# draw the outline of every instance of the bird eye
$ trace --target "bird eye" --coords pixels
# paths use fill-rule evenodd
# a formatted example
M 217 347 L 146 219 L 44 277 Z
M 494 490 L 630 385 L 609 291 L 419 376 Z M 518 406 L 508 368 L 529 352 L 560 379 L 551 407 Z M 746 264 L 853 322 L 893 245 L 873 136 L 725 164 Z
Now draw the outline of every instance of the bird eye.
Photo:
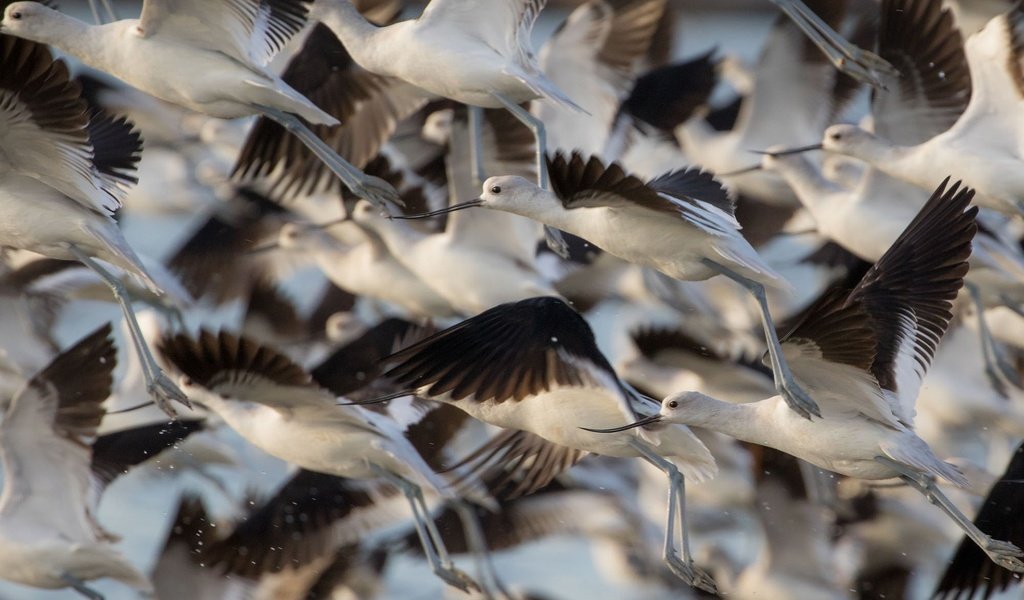
M 674 400 L 671 400 L 668 404 L 668 408 L 673 409 L 678 408 L 678 401 Z
M 501 192 L 501 187 L 496 185 L 490 189 L 491 193 L 496 194 L 500 194 Z
M 186 376 L 181 378 L 181 383 L 183 386 L 188 387 L 192 385 L 193 383 L 191 378 Z
M 19 12 L 14 12 L 9 15 L 10 16 L 12 20 L 20 20 L 22 16 L 23 15 Z
M 842 139 L 842 134 L 838 132 L 835 132 L 830 136 L 833 141 L 838 141 Z

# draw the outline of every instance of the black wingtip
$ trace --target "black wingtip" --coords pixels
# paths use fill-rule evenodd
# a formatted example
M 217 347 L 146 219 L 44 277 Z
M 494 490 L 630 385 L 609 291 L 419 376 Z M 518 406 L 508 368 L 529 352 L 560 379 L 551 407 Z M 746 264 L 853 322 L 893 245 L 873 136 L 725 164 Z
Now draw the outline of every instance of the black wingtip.
M 180 334 L 165 337 L 157 344 L 158 351 L 182 373 L 198 384 L 207 387 L 215 385 L 219 378 L 231 373 L 247 373 L 260 376 L 283 386 L 306 386 L 312 384 L 312 378 L 305 370 L 286 356 L 267 346 L 263 346 L 251 340 L 222 330 L 217 335 L 202 328 L 196 337 Z
M 59 400 L 54 426 L 66 434 L 80 438 L 93 437 L 105 413 L 102 404 L 110 394 L 113 384 L 113 371 L 117 363 L 116 350 L 112 337 L 112 325 L 108 322 L 54 358 L 46 368 L 33 378 L 33 383 L 38 382 L 48 383 L 56 388 Z

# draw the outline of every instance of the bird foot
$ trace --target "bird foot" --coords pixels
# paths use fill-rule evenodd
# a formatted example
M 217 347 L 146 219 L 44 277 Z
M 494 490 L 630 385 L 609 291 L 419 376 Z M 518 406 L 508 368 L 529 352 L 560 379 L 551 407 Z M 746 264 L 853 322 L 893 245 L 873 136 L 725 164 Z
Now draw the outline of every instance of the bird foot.
M 473 591 L 480 591 L 482 588 L 472 577 L 463 571 L 452 566 L 446 568 L 436 570 L 435 573 L 444 581 L 448 584 L 464 592 L 469 593 Z
M 997 564 L 1009 570 L 1020 573 L 1024 571 L 1024 562 L 1020 559 L 1024 556 L 1024 552 L 1015 545 L 1009 542 L 992 539 L 990 538 L 982 548 L 990 558 Z
M 801 416 L 809 420 L 812 416 L 821 417 L 821 413 L 817 404 L 803 388 L 794 382 L 784 377 L 778 385 L 778 390 L 789 407 Z
M 405 205 L 399 194 L 392 185 L 380 178 L 369 175 L 363 175 L 351 189 L 354 194 L 369 201 L 376 207 L 381 210 L 387 211 L 387 206 L 389 202 L 400 207 L 404 207 Z
M 673 556 L 666 560 L 671 571 L 688 585 L 712 594 L 718 595 L 717 586 L 713 578 L 706 572 L 691 563 L 689 564 L 678 558 Z
M 153 399 L 155 404 L 169 416 L 173 419 L 177 417 L 177 413 L 172 404 L 172 401 L 178 402 L 191 409 L 192 407 L 186 395 L 159 369 L 147 384 L 147 391 Z

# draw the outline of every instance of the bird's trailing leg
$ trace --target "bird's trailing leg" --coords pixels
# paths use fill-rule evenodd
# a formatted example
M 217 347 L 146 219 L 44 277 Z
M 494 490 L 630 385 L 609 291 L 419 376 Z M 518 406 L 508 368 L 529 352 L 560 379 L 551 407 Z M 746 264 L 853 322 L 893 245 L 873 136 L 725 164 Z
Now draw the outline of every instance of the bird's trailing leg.
M 110 288 L 116 301 L 120 306 L 127 322 L 135 350 L 139 358 L 148 392 L 157 406 L 171 417 L 176 417 L 176 412 L 171 404 L 172 400 L 192 408 L 186 395 L 170 380 L 156 362 L 149 349 L 130 303 L 126 287 L 122 280 L 105 269 L 91 257 L 73 244 L 69 244 L 69 250 L 77 259 L 103 279 Z
M 475 106 L 468 106 L 468 113 L 469 133 L 471 165 L 471 171 L 473 179 L 473 184 L 475 188 L 480 188 L 487 177 L 483 156 L 483 108 Z
M 380 209 L 386 211 L 388 202 L 401 206 L 405 206 L 397 191 L 387 182 L 379 178 L 367 175 L 337 154 L 335 150 L 322 140 L 297 116 L 274 108 L 260 106 L 256 107 L 268 118 L 276 122 L 294 135 L 336 175 L 346 187 L 359 197 L 367 199 Z
M 812 503 L 835 510 L 838 504 L 834 480 L 828 472 L 802 459 L 797 459 L 803 481 L 807 490 L 808 496 Z
M 496 92 L 490 94 L 503 105 L 510 113 L 531 130 L 535 137 L 536 147 L 536 154 L 537 184 L 542 190 L 550 191 L 550 186 L 546 162 L 546 131 L 543 121 L 534 116 L 527 110 Z M 564 259 L 569 259 L 568 245 L 562 234 L 558 229 L 545 225 L 544 229 L 548 247 Z
M 922 473 L 903 464 L 883 456 L 877 456 L 875 460 L 900 474 L 900 478 L 923 494 L 927 499 L 945 512 L 981 550 L 985 552 L 993 562 L 1009 570 L 1024 574 L 1024 563 L 1021 559 L 1024 553 L 1012 543 L 994 539 L 977 528 L 936 485 L 934 477 Z
M 666 474 L 669 478 L 668 495 L 668 510 L 666 520 L 666 531 L 663 554 L 663 558 L 671 570 L 687 584 L 717 595 L 717 589 L 713 578 L 695 565 L 690 552 L 686 520 L 685 497 L 685 480 L 674 464 L 654 452 L 638 439 L 631 443 L 644 459 Z M 682 553 L 681 558 L 675 546 L 676 524 L 677 516 L 679 520 L 680 542 Z
M 888 62 L 875 54 L 855 46 L 841 36 L 800 0 L 770 0 L 783 11 L 826 56 L 836 68 L 858 80 L 878 88 L 885 88 L 880 75 L 899 76 L 899 72 Z
M 63 573 L 60 578 L 70 587 L 83 596 L 92 600 L 104 600 L 104 596 L 86 585 L 85 581 L 82 580 L 67 573 Z
M 704 264 L 715 271 L 731 279 L 748 290 L 755 298 L 759 306 L 776 388 L 791 409 L 809 420 L 811 416 L 821 417 L 820 409 L 811 397 L 796 381 L 788 365 L 783 358 L 781 346 L 768 305 L 764 286 L 733 271 L 711 260 L 703 259 Z
M 543 121 L 533 115 L 527 110 L 495 91 L 490 94 L 503 105 L 510 113 L 531 130 L 534 135 L 536 143 L 536 162 L 538 185 L 542 190 L 550 191 L 550 187 L 546 163 L 546 131 Z
M 89 0 L 90 8 L 94 21 L 98 25 L 102 25 L 106 22 L 113 22 L 119 20 L 119 18 L 110 1 L 111 0 Z M 106 14 L 106 19 L 100 12 L 100 7 L 101 5 Z
M 414 524 L 424 552 L 433 572 L 445 582 L 465 592 L 475 589 L 480 589 L 479 585 L 467 574 L 455 567 L 427 507 L 419 486 L 396 474 L 373 465 L 374 470 L 384 479 L 401 490 L 408 500 L 413 513 Z
M 467 545 L 477 564 L 477 572 L 479 579 L 482 583 L 482 592 L 489 598 L 513 598 L 500 581 L 477 516 L 473 508 L 463 501 L 459 500 L 451 500 L 450 505 L 459 518 L 465 533 Z
M 1004 381 L 1018 388 L 1024 388 L 1024 384 L 1015 368 L 1011 366 L 1002 350 L 1001 346 L 993 337 L 985 316 L 985 309 L 980 290 L 974 283 L 965 282 L 965 286 L 975 307 L 983 359 L 985 366 L 985 372 L 994 388 L 1001 392 L 1005 392 Z

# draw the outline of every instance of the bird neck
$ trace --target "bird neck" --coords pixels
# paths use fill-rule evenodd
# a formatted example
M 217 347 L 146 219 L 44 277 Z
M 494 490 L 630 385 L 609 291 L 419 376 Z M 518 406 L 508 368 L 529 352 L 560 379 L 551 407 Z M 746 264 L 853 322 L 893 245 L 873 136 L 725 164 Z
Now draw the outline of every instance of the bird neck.
M 828 202 L 833 194 L 842 191 L 838 186 L 824 177 L 816 167 L 807 159 L 802 157 L 779 161 L 772 168 L 781 175 L 794 190 L 800 202 L 813 214 L 815 209 Z
M 696 398 L 690 401 L 685 412 L 685 424 L 715 431 L 743 441 L 774 447 L 770 433 L 774 428 L 768 421 L 770 414 L 765 414 L 765 408 L 771 411 L 774 398 L 757 402 L 744 404 L 735 404 L 718 400 L 700 393 Z
M 317 0 L 310 14 L 310 20 L 318 20 L 328 27 L 340 40 L 355 62 L 371 71 L 376 71 L 373 66 L 365 64 L 373 45 L 370 41 L 382 30 L 367 20 L 349 0 Z
M 544 224 L 552 226 L 575 234 L 571 216 L 554 193 L 537 188 L 534 195 L 543 196 L 526 203 L 518 203 L 505 206 L 489 207 L 522 216 Z
M 121 27 L 119 22 L 101 26 L 89 24 L 54 10 L 49 19 L 47 26 L 40 34 L 29 39 L 52 46 L 65 54 L 72 56 L 88 66 L 104 70 L 108 67 L 103 58 L 107 53 L 105 48 L 109 43 L 108 35 L 102 35 L 114 27 Z

